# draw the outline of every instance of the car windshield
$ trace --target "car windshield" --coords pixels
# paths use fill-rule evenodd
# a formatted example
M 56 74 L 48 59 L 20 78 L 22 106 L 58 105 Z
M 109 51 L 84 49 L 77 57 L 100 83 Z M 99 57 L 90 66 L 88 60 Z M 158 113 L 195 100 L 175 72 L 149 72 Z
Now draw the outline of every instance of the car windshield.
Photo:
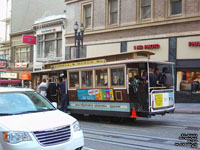
M 34 91 L 28 91 L 26 92 L 20 92 L 4 93 L 0 93 L 0 116 L 5 115 L 12 115 L 29 113 L 36 112 L 47 111 L 51 110 L 55 110 L 55 109 L 51 104 L 51 103 L 46 100 L 46 99 L 36 92 Z

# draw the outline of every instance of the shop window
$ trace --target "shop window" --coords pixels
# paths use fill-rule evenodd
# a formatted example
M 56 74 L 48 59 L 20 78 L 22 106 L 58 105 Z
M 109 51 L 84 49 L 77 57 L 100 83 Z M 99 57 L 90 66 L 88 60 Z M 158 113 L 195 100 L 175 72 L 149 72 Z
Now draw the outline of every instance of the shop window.
M 78 88 L 79 86 L 79 72 L 70 72 L 69 75 L 69 86 L 72 88 Z
M 117 68 L 115 69 L 111 69 L 111 85 L 114 86 L 123 86 L 124 84 L 124 79 L 125 81 L 124 74 L 124 68 Z
M 96 78 L 95 76 L 96 80 L 96 86 L 100 87 L 104 86 L 107 87 L 108 85 L 108 74 L 107 69 L 99 69 L 101 70 L 96 70 Z
M 110 0 L 108 1 L 109 9 L 109 23 L 110 25 L 115 24 L 119 23 L 118 22 L 118 12 L 119 14 L 118 9 L 118 0 Z
M 182 12 L 182 0 L 170 0 L 169 3 L 169 15 L 175 15 L 183 13 Z
M 188 71 L 184 71 L 182 72 L 178 72 L 178 80 L 180 83 L 180 91 L 189 91 L 195 93 L 200 93 L 200 72 L 192 72 Z
M 82 73 L 82 85 L 83 89 L 85 87 L 92 87 L 93 85 L 93 81 L 92 83 L 93 79 L 93 76 L 92 71 L 82 71 L 81 75 Z
M 141 19 L 146 19 L 151 18 L 151 0 L 141 0 Z

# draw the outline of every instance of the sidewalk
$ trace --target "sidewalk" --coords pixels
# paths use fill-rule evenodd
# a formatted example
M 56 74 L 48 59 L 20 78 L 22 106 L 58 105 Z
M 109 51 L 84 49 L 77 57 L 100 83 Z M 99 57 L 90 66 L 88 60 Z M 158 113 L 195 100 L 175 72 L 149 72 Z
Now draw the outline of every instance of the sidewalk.
M 200 103 L 176 103 L 175 105 L 175 109 L 174 113 L 183 113 L 196 114 L 200 114 Z

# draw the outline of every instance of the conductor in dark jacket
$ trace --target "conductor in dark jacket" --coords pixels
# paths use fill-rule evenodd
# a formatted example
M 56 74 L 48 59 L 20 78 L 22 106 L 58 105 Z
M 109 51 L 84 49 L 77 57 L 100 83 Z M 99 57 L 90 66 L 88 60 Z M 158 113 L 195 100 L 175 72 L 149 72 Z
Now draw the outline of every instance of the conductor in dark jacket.
M 66 112 L 67 110 L 68 101 L 67 88 L 68 90 L 67 85 L 67 79 L 65 80 L 64 76 L 61 80 L 61 82 L 59 84 L 60 93 L 61 101 L 61 111 Z
M 47 98 L 52 102 L 57 102 L 57 88 L 56 83 L 52 82 L 51 78 L 50 80 L 49 78 L 49 82 L 47 90 Z

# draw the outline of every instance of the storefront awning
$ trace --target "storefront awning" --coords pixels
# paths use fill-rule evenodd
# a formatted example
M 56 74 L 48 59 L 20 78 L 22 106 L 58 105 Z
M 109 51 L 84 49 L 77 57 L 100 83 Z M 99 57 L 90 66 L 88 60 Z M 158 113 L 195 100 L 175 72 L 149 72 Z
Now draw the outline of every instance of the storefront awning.
M 31 80 L 31 74 L 27 72 L 23 72 L 21 75 L 21 78 L 19 79 L 24 80 Z
M 0 84 L 21 84 L 21 80 L 0 80 Z

